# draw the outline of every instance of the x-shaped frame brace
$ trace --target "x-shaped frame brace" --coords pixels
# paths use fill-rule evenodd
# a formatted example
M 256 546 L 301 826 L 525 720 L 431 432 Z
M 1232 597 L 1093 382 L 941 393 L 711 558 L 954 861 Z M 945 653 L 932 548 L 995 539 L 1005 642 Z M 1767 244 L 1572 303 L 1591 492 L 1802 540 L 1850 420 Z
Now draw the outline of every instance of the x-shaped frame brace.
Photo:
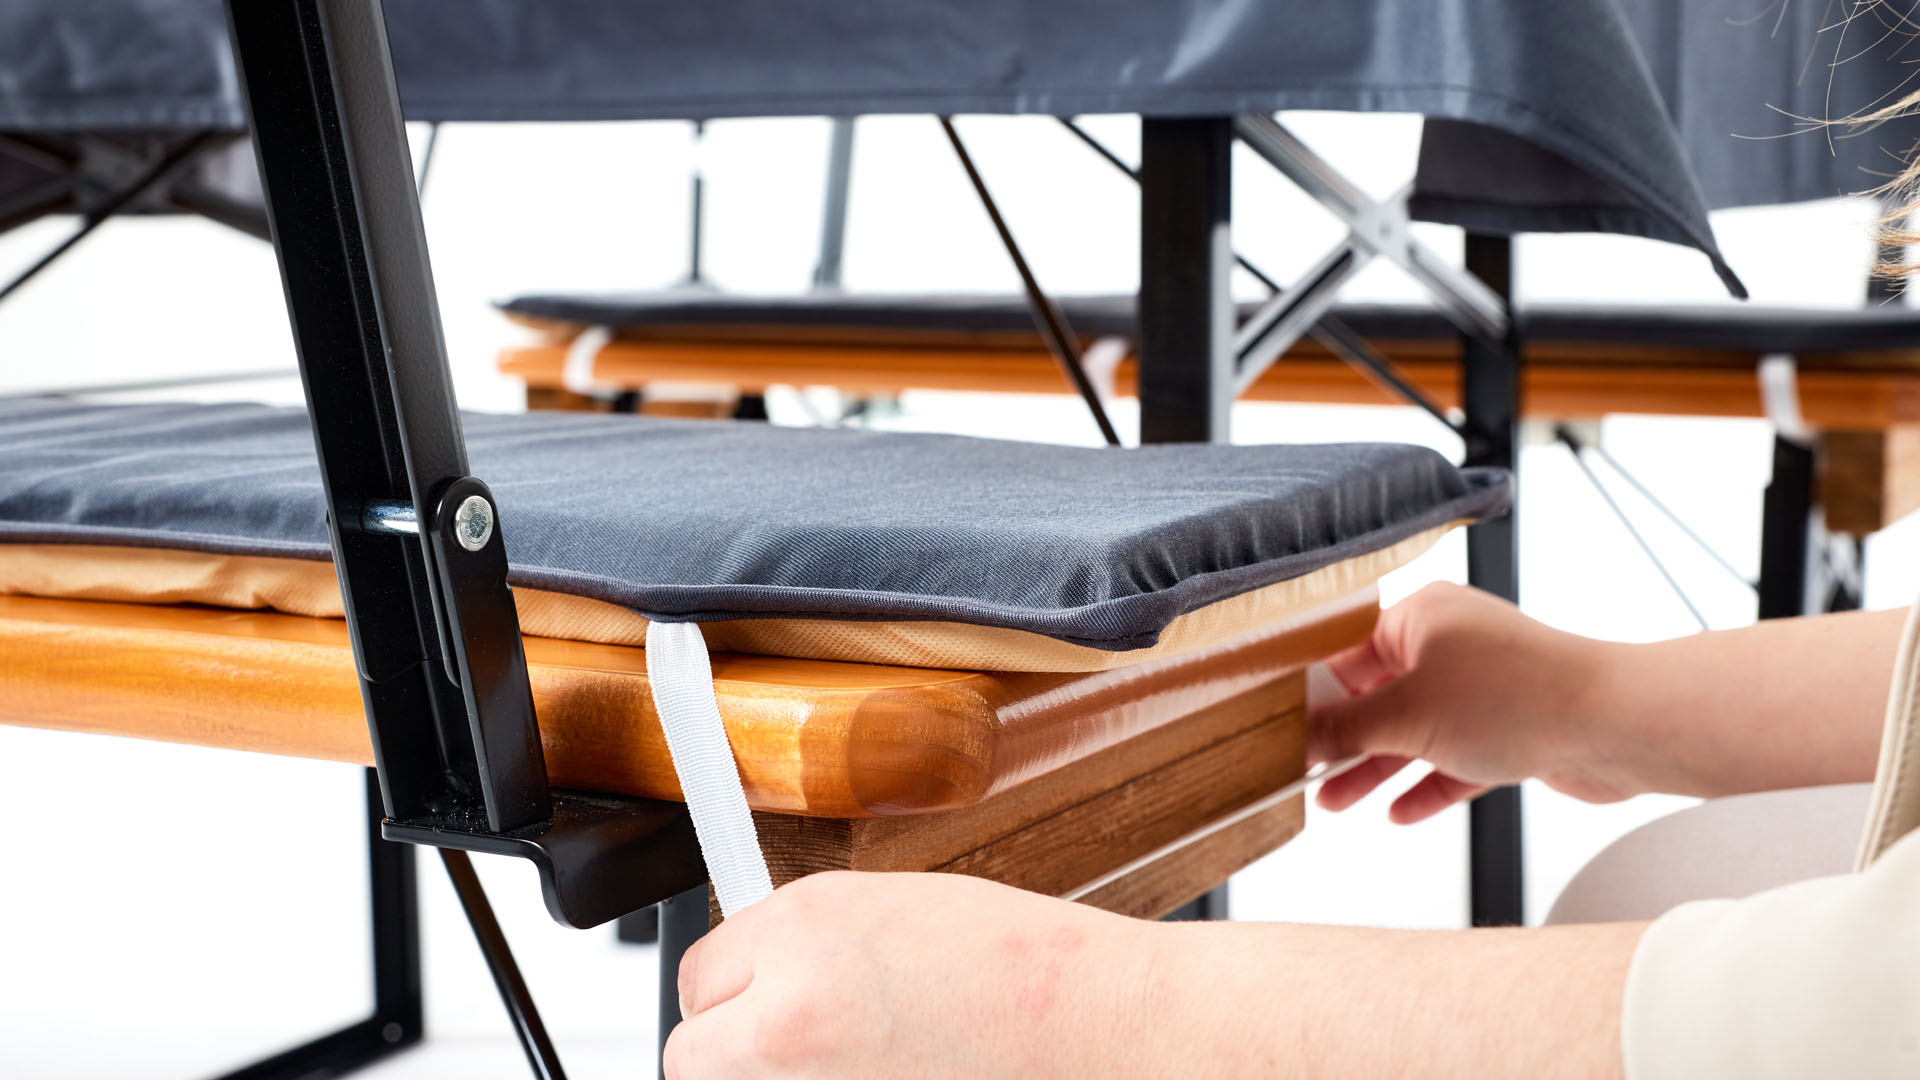
M 67 137 L 12 132 L 0 134 L 0 153 L 56 175 L 7 201 L 0 213 L 0 231 L 46 214 L 68 212 L 85 214 L 131 186 L 171 152 L 195 139 L 196 132 L 158 143 L 148 152 L 113 140 L 83 136 Z M 262 239 L 268 238 L 265 212 L 258 206 L 240 202 L 188 175 L 172 174 L 138 193 L 140 208 L 195 214 Z M 247 138 L 243 131 L 209 133 L 184 165 Z
M 1302 279 L 1271 298 L 1243 323 L 1235 334 L 1236 395 L 1243 393 L 1332 309 L 1341 286 L 1376 256 L 1389 260 L 1426 286 L 1440 310 L 1465 333 L 1494 342 L 1503 341 L 1509 329 L 1509 311 L 1500 297 L 1477 278 L 1452 265 L 1411 235 L 1406 207 L 1408 188 L 1386 201 L 1375 201 L 1268 114 L 1248 114 L 1234 118 L 1234 136 L 1348 226 L 1347 240 L 1320 260 Z

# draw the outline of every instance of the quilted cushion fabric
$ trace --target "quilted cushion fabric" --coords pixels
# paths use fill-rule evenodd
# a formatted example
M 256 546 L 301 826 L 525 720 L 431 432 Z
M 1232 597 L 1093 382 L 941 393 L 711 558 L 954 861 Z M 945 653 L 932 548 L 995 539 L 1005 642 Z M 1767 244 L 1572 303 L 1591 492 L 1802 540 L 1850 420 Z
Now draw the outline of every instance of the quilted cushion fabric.
M 1021 630 L 1110 651 L 1149 647 L 1172 619 L 1215 602 L 1312 572 L 1451 522 L 1499 514 L 1508 502 L 1509 477 L 1498 471 L 1458 469 L 1430 449 L 1392 444 L 1074 448 L 969 438 L 581 414 L 465 415 L 471 468 L 496 494 L 514 584 L 588 596 L 664 621 L 799 617 L 863 620 L 942 620 Z M 328 559 L 324 504 L 305 412 L 251 404 L 95 406 L 55 398 L 0 399 L 0 541 L 108 544 Z

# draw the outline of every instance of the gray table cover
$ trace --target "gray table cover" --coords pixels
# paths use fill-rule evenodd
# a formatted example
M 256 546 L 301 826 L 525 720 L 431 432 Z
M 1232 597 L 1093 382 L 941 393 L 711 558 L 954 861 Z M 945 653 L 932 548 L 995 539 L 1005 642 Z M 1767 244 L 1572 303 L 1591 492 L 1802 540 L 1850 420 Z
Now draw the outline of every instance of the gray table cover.
M 1879 186 L 1920 139 L 1920 117 L 1900 120 L 1873 131 L 1851 133 L 1844 127 L 1824 128 L 1799 122 L 1794 118 L 1841 121 L 1890 104 L 1920 88 L 1920 0 L 1884 0 L 1864 4 L 1851 0 L 1615 0 L 1632 26 L 1654 80 L 1661 90 L 1710 207 L 1788 203 L 1862 192 Z
M 588 596 L 671 621 L 780 616 L 954 621 L 1017 629 L 1111 651 L 1151 645 L 1177 615 L 1377 549 L 1449 522 L 1498 514 L 1507 505 L 1509 477 L 1494 470 L 1459 470 L 1427 448 L 1382 444 L 1232 447 L 1200 445 L 1094 450 L 966 438 L 576 414 L 468 415 L 463 419 L 473 468 L 495 491 L 514 583 Z M 7 542 L 100 543 L 328 559 L 323 500 L 305 412 L 255 405 L 88 405 L 52 398 L 0 399 L 0 560 Z
M 819 114 L 978 113 L 1214 115 L 1299 109 L 1413 112 L 1439 119 L 1426 138 L 1414 212 L 1421 217 L 1508 232 L 1594 229 L 1652 236 L 1701 248 L 1736 292 L 1739 288 L 1718 254 L 1688 158 L 1616 0 L 1364 0 L 1222 3 L 1217 0 L 731 0 L 637 5 L 628 0 L 388 0 L 388 19 L 403 103 L 413 119 L 452 121 L 639 119 Z M 218 0 L 14 0 L 0 7 L 0 131 L 236 127 L 242 120 Z
M 1714 208 L 1789 203 L 1862 193 L 1881 186 L 1920 138 L 1920 118 L 1902 118 L 1869 130 L 1850 128 L 1843 121 L 1889 104 L 1920 87 L 1920 70 L 1914 67 L 1920 0 L 1859 4 L 1852 0 L 1612 0 L 1632 32 L 1646 73 L 1659 93 L 1707 205 Z M 1420 160 L 1415 212 L 1430 218 L 1497 229 L 1528 216 L 1522 211 L 1490 204 L 1481 192 L 1483 173 L 1505 173 L 1508 199 L 1558 215 L 1557 204 L 1579 201 L 1583 189 L 1592 196 L 1591 226 L 1602 231 L 1645 232 L 1609 221 L 1615 200 L 1570 160 L 1556 160 L 1504 134 L 1441 117 L 1429 120 Z M 1613 107 L 1591 102 L 1586 108 L 1597 114 Z

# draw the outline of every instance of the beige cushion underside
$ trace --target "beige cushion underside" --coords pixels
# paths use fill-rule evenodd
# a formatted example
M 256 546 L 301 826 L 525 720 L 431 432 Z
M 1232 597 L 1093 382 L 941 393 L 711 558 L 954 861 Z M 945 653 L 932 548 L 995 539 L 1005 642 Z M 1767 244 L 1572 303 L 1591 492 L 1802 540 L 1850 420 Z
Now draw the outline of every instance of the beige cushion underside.
M 1010 671 L 1099 671 L 1195 652 L 1363 594 L 1371 603 L 1371 584 L 1430 548 L 1452 525 L 1426 531 L 1392 546 L 1215 603 L 1175 618 L 1152 647 L 1117 652 L 1064 642 L 1026 631 L 938 621 L 841 621 L 813 618 L 740 619 L 702 624 L 709 646 L 716 651 L 923 667 Z M 190 603 L 240 609 L 264 609 L 314 617 L 341 618 L 344 610 L 330 561 L 212 554 L 170 549 L 54 544 L 0 545 L 0 594 L 156 604 Z M 628 609 L 602 601 L 538 589 L 514 589 L 522 630 L 531 635 L 618 645 L 643 646 L 648 620 Z

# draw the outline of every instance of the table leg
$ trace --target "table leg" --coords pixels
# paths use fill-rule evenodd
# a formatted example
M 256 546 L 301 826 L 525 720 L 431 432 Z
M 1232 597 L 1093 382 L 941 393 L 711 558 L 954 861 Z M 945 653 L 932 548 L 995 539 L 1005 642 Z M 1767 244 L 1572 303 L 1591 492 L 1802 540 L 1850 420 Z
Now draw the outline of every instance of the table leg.
M 1510 786 L 1491 792 L 1472 803 L 1469 810 L 1470 910 L 1472 925 L 1520 925 L 1525 919 L 1520 789 Z M 1463 339 L 1463 400 L 1467 432 L 1465 465 L 1504 468 L 1515 472 L 1517 492 L 1517 427 L 1519 414 L 1520 355 L 1517 329 L 1502 346 L 1471 337 Z M 1517 603 L 1519 596 L 1516 501 L 1514 511 L 1500 519 L 1472 526 L 1468 532 L 1468 581 L 1473 585 Z M 1466 239 L 1466 268 L 1489 285 L 1511 306 L 1512 288 L 1512 243 L 1511 238 L 1471 234 Z
M 1231 119 L 1221 118 L 1142 119 L 1140 288 L 1138 297 L 1140 442 L 1230 442 L 1230 415 L 1234 387 L 1233 310 L 1230 282 L 1233 260 L 1230 231 Z
M 659 947 L 658 1050 L 663 1053 L 669 1035 L 681 1019 L 678 994 L 678 975 L 680 964 L 687 950 L 707 932 L 710 924 L 709 887 L 703 884 L 659 903 Z M 663 1067 L 660 1080 L 666 1080 Z
M 1140 442 L 1229 442 L 1235 372 L 1230 217 L 1232 128 L 1230 118 L 1168 119 L 1143 118 L 1140 181 L 1142 218 L 1140 284 L 1138 301 Z M 1227 918 L 1227 886 L 1223 885 L 1164 917 L 1169 921 L 1199 921 Z

